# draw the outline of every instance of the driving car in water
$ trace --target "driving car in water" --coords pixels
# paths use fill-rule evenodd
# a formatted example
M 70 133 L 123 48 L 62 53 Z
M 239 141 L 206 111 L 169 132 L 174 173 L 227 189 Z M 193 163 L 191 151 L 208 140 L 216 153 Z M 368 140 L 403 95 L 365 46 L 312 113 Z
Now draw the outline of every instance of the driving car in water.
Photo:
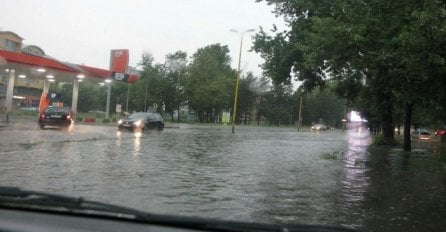
M 154 129 L 163 130 L 164 128 L 164 122 L 163 118 L 159 113 L 153 112 L 137 112 L 132 114 L 127 117 L 129 118 L 119 120 L 118 123 L 118 129 L 121 130 L 127 130 L 132 131 L 139 130 Z
M 312 126 L 311 129 L 313 131 L 327 130 L 327 126 L 326 126 L 323 124 L 316 124 Z
M 432 136 L 430 131 L 426 129 L 419 129 L 411 133 L 412 140 L 413 139 L 421 141 L 428 141 L 432 139 Z
M 48 106 L 43 112 L 39 114 L 38 120 L 38 124 L 40 128 L 41 129 L 45 129 L 46 126 L 52 126 L 61 127 L 65 128 L 70 126 L 72 123 L 73 118 L 71 109 L 68 107 L 60 107 Z
M 36 191 L 23 190 L 15 187 L 8 187 L 0 186 L 0 231 L 114 231 L 235 231 L 316 231 L 354 231 L 354 230 L 341 227 L 318 225 L 309 225 L 293 224 L 285 225 L 239 222 L 170 215 L 153 214 L 125 207 L 86 200 L 79 198 L 52 194 Z

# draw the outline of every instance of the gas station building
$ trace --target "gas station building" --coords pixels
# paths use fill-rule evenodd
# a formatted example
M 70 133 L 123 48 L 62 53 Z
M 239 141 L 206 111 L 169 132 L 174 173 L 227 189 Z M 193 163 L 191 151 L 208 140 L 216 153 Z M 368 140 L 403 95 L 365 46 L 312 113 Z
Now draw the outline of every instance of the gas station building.
M 66 62 L 62 62 L 45 54 L 44 50 L 37 46 L 33 45 L 26 45 L 22 44 L 23 38 L 13 32 L 7 31 L 0 31 L 0 110 L 7 113 L 12 111 L 14 107 L 21 106 L 38 108 L 40 113 L 46 107 L 45 102 L 51 83 L 64 82 L 72 82 L 73 90 L 71 106 L 73 112 L 77 114 L 77 104 L 79 92 L 79 83 L 85 80 L 101 83 L 116 81 L 121 81 L 132 83 L 136 81 L 138 77 L 137 74 L 128 74 L 128 62 L 129 54 L 127 49 L 111 50 L 110 65 L 110 70 Z M 109 99 L 110 91 L 108 91 L 107 99 Z

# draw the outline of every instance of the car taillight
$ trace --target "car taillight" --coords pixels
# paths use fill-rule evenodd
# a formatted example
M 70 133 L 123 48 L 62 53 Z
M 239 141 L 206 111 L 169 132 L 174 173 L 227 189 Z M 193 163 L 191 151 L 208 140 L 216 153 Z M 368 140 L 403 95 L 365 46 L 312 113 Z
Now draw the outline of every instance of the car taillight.
M 45 119 L 46 115 L 45 114 L 41 114 L 41 119 Z
M 69 115 L 67 115 L 67 119 L 70 119 L 72 117 Z

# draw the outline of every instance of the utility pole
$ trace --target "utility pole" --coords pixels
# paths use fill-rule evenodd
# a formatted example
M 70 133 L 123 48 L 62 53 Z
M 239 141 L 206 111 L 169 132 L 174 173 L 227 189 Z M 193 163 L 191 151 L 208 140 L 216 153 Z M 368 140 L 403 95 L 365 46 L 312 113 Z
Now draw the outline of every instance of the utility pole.
M 235 86 L 234 103 L 233 107 L 232 124 L 232 133 L 236 132 L 235 131 L 235 125 L 237 109 L 238 93 L 240 79 L 240 75 L 241 69 L 240 71 L 241 59 L 242 50 L 243 38 L 243 34 L 247 32 L 252 32 L 255 30 L 251 29 L 241 32 L 236 31 L 238 30 L 233 29 L 229 30 L 232 32 L 239 33 L 241 38 L 240 39 L 240 45 L 239 56 L 237 74 Z
M 303 96 L 301 95 L 303 95 L 301 92 L 299 107 L 298 123 L 298 129 L 297 129 L 299 132 L 302 125 L 302 112 L 303 100 Z

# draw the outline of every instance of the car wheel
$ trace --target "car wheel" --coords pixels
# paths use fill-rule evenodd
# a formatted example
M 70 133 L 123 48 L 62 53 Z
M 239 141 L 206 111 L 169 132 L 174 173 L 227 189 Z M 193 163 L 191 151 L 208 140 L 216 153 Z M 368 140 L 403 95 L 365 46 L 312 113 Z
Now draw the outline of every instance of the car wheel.
M 158 128 L 159 130 L 163 130 L 164 129 L 164 125 L 160 123 Z
M 40 124 L 39 127 L 40 129 L 44 130 L 45 126 L 42 124 Z

